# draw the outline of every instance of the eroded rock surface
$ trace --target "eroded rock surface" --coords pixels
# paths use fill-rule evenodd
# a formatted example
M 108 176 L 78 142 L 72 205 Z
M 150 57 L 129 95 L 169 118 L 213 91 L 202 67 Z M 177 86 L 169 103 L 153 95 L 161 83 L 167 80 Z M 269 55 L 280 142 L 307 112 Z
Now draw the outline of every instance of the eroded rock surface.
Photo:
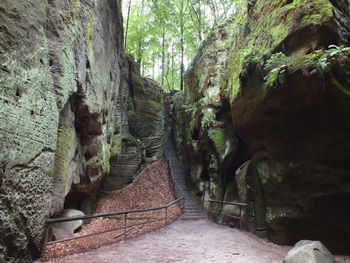
M 244 214 L 244 228 L 279 244 L 292 244 L 303 238 L 320 240 L 334 253 L 350 253 L 349 248 L 346 244 L 350 237 L 347 225 L 350 219 L 349 209 L 345 209 L 350 197 L 349 164 L 350 148 L 349 144 L 350 124 L 349 119 L 350 107 L 349 74 L 350 62 L 349 53 L 337 46 L 348 43 L 349 21 L 348 17 L 349 5 L 348 1 L 278 1 L 256 0 L 249 1 L 238 17 L 227 27 L 230 33 L 226 42 L 228 56 L 224 60 L 219 46 L 225 34 L 219 34 L 205 42 L 187 74 L 187 81 L 183 97 L 184 107 L 175 107 L 177 115 L 184 115 L 184 122 L 176 124 L 183 128 L 180 137 L 191 180 L 197 188 L 199 195 L 204 195 L 204 199 L 211 198 L 230 201 L 239 200 L 248 204 Z M 227 211 L 226 207 L 216 206 L 207 207 L 214 212 Z M 331 50 L 327 49 L 330 44 L 338 45 Z M 218 28 L 216 32 L 225 31 Z
M 122 160 L 124 153 L 120 152 L 114 141 L 129 133 L 135 138 L 137 149 L 130 149 L 137 157 L 135 161 L 135 169 L 128 170 L 130 178 L 147 160 L 143 160 L 143 154 L 153 160 L 157 159 L 161 154 L 161 139 L 153 145 L 153 139 L 162 137 L 162 123 L 163 109 L 156 105 L 143 105 L 147 110 L 149 106 L 154 106 L 152 114 L 157 115 L 157 124 L 155 130 L 150 129 L 149 134 L 133 134 L 132 125 L 136 125 L 139 116 L 135 113 L 132 119 L 128 112 L 138 112 L 145 115 L 146 110 L 139 108 L 139 102 L 155 85 L 148 80 L 144 80 L 135 71 L 134 78 L 140 78 L 144 83 L 138 94 L 133 94 L 135 88 L 130 79 L 130 61 L 123 53 L 123 32 L 120 0 L 83 1 L 79 0 L 64 0 L 40 1 L 36 0 L 20 1 L 5 0 L 0 2 L 0 146 L 1 150 L 0 157 L 0 262 L 30 262 L 33 257 L 39 256 L 42 244 L 45 219 L 60 212 L 64 208 L 76 208 L 90 214 L 95 195 L 100 185 L 103 175 L 108 174 L 112 165 L 112 172 L 118 177 L 113 160 Z M 126 149 L 131 141 L 123 140 L 121 149 Z
M 111 170 L 102 183 L 101 189 L 106 191 L 117 190 L 122 188 L 133 181 L 139 171 L 146 167 L 149 164 L 160 159 L 163 153 L 164 120 L 163 93 L 162 89 L 154 80 L 147 78 L 142 78 L 138 64 L 134 62 L 132 58 L 128 58 L 127 72 L 123 76 L 124 78 L 120 90 L 119 103 L 116 112 L 117 118 L 115 135 L 113 137 L 110 162 Z

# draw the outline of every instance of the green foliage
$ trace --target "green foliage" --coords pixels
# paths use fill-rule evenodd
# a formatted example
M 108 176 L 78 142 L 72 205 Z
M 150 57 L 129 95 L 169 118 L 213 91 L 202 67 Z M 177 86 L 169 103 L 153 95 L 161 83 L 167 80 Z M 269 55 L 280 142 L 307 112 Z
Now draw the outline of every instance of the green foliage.
M 239 93 L 241 85 L 240 80 L 240 75 L 245 69 L 248 61 L 260 62 L 272 54 L 274 50 L 280 50 L 286 38 L 296 32 L 305 28 L 310 28 L 324 24 L 333 23 L 334 20 L 332 11 L 334 6 L 327 0 L 295 0 L 289 3 L 286 1 L 270 0 L 272 1 L 256 1 L 253 9 L 247 10 L 243 10 L 237 20 L 241 26 L 240 34 L 238 34 L 234 43 L 227 65 L 227 81 L 223 85 L 225 88 L 224 94 L 233 101 Z M 283 81 L 283 74 L 279 74 L 281 68 L 285 63 L 288 68 L 292 64 L 287 61 L 279 61 L 274 58 L 270 59 L 270 63 L 266 64 L 268 74 L 265 78 L 266 82 L 265 88 L 273 86 L 278 81 Z M 299 53 L 287 54 L 292 58 L 300 57 Z M 282 54 L 279 54 L 280 58 L 284 59 Z M 276 62 L 278 64 L 272 65 Z
M 217 148 L 217 149 L 221 149 L 221 150 L 225 148 L 225 139 L 224 134 L 222 130 L 214 130 L 209 132 L 209 137 L 210 137 Z
M 349 55 L 350 53 L 350 47 L 331 45 L 330 45 L 328 50 L 325 50 L 325 52 L 323 56 L 318 60 L 319 65 L 323 71 L 324 70 L 325 70 L 329 64 L 328 61 L 331 58 L 340 55 Z
M 289 64 L 290 62 L 290 58 L 287 57 L 284 53 L 280 52 L 273 54 L 266 62 L 264 66 L 265 71 L 269 72 L 271 71 L 275 71 L 283 66 L 285 66 Z
M 267 74 L 264 78 L 265 82 L 263 88 L 266 89 L 271 87 L 275 85 L 277 81 L 282 82 L 284 81 L 283 77 L 285 76 L 279 74 L 281 73 L 288 68 L 291 62 L 291 59 L 281 52 L 279 52 L 274 54 L 265 62 L 264 68 L 267 73 Z
M 184 111 L 188 113 L 188 112 L 192 112 L 195 108 L 195 105 L 191 104 L 183 104 L 181 107 Z
M 204 128 L 209 128 L 212 124 L 212 123 L 215 119 L 215 113 L 213 109 L 212 108 L 208 108 L 203 110 L 203 115 L 201 121 L 201 127 Z
M 131 5 L 126 43 L 126 51 L 134 55 L 141 65 L 142 75 L 153 78 L 167 90 L 179 89 L 180 85 L 182 71 L 181 66 L 183 63 L 185 70 L 188 65 L 190 60 L 197 54 L 199 46 L 205 35 L 209 33 L 213 24 L 229 15 L 235 10 L 235 2 L 240 0 L 149 0 L 131 0 Z M 126 7 L 129 6 L 130 1 L 125 1 Z M 183 50 L 183 60 L 182 57 L 182 48 Z M 127 18 L 123 20 L 126 22 Z

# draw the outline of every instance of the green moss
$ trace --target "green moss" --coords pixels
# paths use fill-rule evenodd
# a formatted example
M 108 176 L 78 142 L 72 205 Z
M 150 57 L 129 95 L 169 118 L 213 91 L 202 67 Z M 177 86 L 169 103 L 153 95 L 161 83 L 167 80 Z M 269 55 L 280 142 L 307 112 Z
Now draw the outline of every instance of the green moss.
M 286 11 L 291 10 L 296 8 L 300 5 L 301 1 L 302 0 L 293 0 L 292 3 L 285 5 L 284 8 Z
M 111 156 L 113 156 L 117 154 L 121 149 L 122 143 L 122 139 L 121 137 L 117 137 L 117 139 L 116 137 L 112 143 L 111 152 Z
M 85 28 L 86 35 L 86 39 L 89 50 L 93 48 L 94 32 L 95 33 L 94 27 L 96 22 L 96 16 L 94 15 L 92 15 L 91 21 L 86 24 L 86 30 Z
M 215 131 L 210 131 L 208 135 L 209 135 L 209 137 L 213 142 L 216 148 L 221 151 L 224 150 L 225 146 L 225 137 L 223 131 L 224 130 L 213 130 Z
M 331 81 L 332 84 L 340 90 L 347 96 L 350 98 L 350 90 L 348 88 L 350 84 L 350 83 L 349 79 L 346 84 L 345 82 L 345 86 L 344 83 L 341 83 L 336 79 L 332 76 Z
M 215 114 L 214 109 L 210 108 L 206 108 L 201 112 L 203 113 L 201 121 L 201 126 L 204 130 L 205 129 L 211 126 L 212 122 L 215 120 Z
M 320 0 L 315 0 L 311 2 L 313 3 L 309 3 L 304 6 L 303 7 L 305 11 L 305 13 L 309 12 L 308 15 L 304 16 L 302 21 L 301 24 L 302 27 L 306 26 L 315 25 L 319 25 L 325 23 L 327 23 L 332 17 L 333 19 L 333 8 L 332 4 L 328 1 Z
M 90 22 L 91 23 L 87 23 L 86 26 L 86 34 L 88 45 L 92 46 L 92 42 L 94 37 L 94 25 Z
M 191 118 L 191 120 L 190 121 L 186 127 L 186 135 L 189 140 L 192 140 L 192 135 L 194 131 L 196 122 L 196 118 Z
M 71 0 L 71 15 L 69 19 L 69 23 L 73 25 L 76 23 L 77 19 L 79 13 L 81 8 L 81 4 L 80 0 Z
M 275 46 L 279 45 L 288 35 L 290 33 L 287 29 L 285 24 L 283 23 L 279 23 L 281 24 L 275 25 L 270 29 L 270 31 L 272 38 L 272 45 Z
M 103 155 L 102 159 L 103 167 L 103 173 L 106 174 L 110 172 L 110 160 L 109 162 L 110 158 L 110 152 L 105 152 Z
M 58 176 L 63 183 L 62 184 L 62 185 L 66 185 L 68 174 L 69 167 L 72 157 L 72 149 L 73 141 L 72 130 L 71 128 L 64 125 L 65 124 L 60 124 L 58 132 L 58 138 L 54 164 L 54 172 L 55 176 Z
M 77 14 L 81 7 L 81 3 L 80 0 L 71 0 L 71 6 L 72 12 L 73 14 Z
M 137 72 L 133 72 L 131 73 L 131 77 L 134 87 L 134 88 L 140 90 L 143 94 L 144 92 L 144 80 L 142 76 L 138 73 Z
M 224 90 L 223 94 L 229 97 L 232 102 L 239 92 L 241 84 L 240 81 L 240 76 L 245 69 L 247 62 L 252 61 L 262 63 L 266 57 L 270 57 L 272 52 L 280 47 L 287 37 L 296 32 L 306 27 L 323 24 L 329 24 L 333 22 L 332 6 L 328 0 L 294 0 L 292 3 L 285 5 L 284 1 L 275 1 L 257 0 L 254 7 L 251 11 L 249 17 L 247 12 L 236 19 L 246 26 L 241 30 L 232 48 L 232 51 L 227 64 L 227 72 L 226 83 L 223 83 Z M 267 84 L 265 87 L 273 85 L 279 76 L 276 72 L 266 77 Z M 297 56 L 304 56 L 304 54 L 291 54 L 292 57 Z
M 115 155 L 121 150 L 123 143 L 128 144 L 139 144 L 141 143 L 140 140 L 134 137 L 130 134 L 122 133 L 124 134 L 120 134 L 115 137 L 112 143 L 111 152 L 110 150 L 111 154 L 109 155 L 113 156 Z

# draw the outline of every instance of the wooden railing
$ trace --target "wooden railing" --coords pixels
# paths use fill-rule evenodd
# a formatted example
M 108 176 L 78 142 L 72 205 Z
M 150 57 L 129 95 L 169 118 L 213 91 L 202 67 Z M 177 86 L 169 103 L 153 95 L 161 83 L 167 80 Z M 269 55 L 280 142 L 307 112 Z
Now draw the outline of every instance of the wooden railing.
M 218 200 L 213 200 L 209 199 L 208 201 L 211 203 L 221 204 L 237 206 L 239 209 L 239 215 L 231 215 L 220 213 L 211 212 L 209 213 L 218 215 L 222 216 L 225 216 L 231 218 L 238 219 L 239 221 L 240 226 L 240 230 L 242 230 L 242 208 L 246 207 L 247 205 L 248 204 L 237 202 L 233 202 Z

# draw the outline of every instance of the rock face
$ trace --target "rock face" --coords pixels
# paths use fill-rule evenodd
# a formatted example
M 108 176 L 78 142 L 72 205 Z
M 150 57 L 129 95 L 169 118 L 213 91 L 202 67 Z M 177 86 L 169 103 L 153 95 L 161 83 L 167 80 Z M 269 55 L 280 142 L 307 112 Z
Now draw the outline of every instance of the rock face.
M 79 0 L 23 1 L 3 0 L 0 4 L 0 143 L 0 158 L 0 262 L 30 262 L 33 257 L 39 256 L 42 244 L 45 219 L 60 212 L 64 208 L 75 208 L 89 213 L 96 193 L 104 174 L 107 174 L 112 166 L 112 173 L 117 176 L 116 165 L 123 164 L 124 148 L 138 156 L 135 160 L 135 168 L 128 171 L 130 177 L 134 176 L 139 167 L 144 163 L 142 152 L 155 159 L 161 155 L 161 139 L 154 145 L 153 140 L 162 136 L 162 122 L 163 110 L 159 105 L 147 104 L 141 109 L 140 102 L 155 85 L 151 81 L 142 79 L 131 67 L 131 62 L 123 53 L 123 32 L 120 0 L 83 1 Z M 150 128 L 148 134 L 133 133 L 141 118 L 137 113 L 144 115 L 148 106 L 154 106 L 152 113 L 157 115 L 156 130 Z M 130 81 L 131 70 L 134 78 L 145 84 L 139 90 Z M 131 140 L 136 148 L 127 148 Z M 123 138 L 120 145 L 115 142 Z M 158 87 L 156 93 L 160 92 Z
M 174 110 L 173 116 L 178 120 L 183 118 L 186 124 L 180 123 L 173 128 L 178 141 L 178 147 L 184 146 L 184 161 L 188 164 L 191 177 L 191 182 L 196 185 L 200 192 L 205 192 L 207 198 L 220 199 L 225 195 L 223 185 L 235 183 L 228 176 L 224 178 L 223 174 L 231 174 L 234 170 L 232 161 L 238 144 L 238 139 L 233 135 L 234 133 L 228 102 L 220 100 L 220 83 L 223 76 L 227 57 L 230 49 L 231 40 L 234 30 L 234 23 L 230 21 L 216 29 L 204 43 L 195 59 L 192 63 L 191 67 L 186 76 L 187 89 L 184 94 L 179 93 L 173 96 L 172 102 Z
M 334 253 L 350 253 L 349 248 L 346 244 L 350 237 L 348 225 L 350 218 L 350 210 L 345 208 L 350 198 L 349 164 L 350 148 L 350 124 L 349 120 L 350 106 L 349 74 L 350 61 L 349 52 L 339 45 L 349 43 L 349 3 L 345 1 L 279 1 L 253 0 L 247 4 L 236 19 L 228 26 L 230 34 L 226 42 L 227 60 L 221 61 L 224 49 L 218 48 L 222 42 L 222 34 L 206 42 L 187 73 L 187 81 L 184 94 L 184 107 L 175 107 L 177 115 L 183 114 L 185 121 L 177 125 L 183 127 L 181 135 L 184 158 L 187 162 L 191 180 L 204 197 L 230 201 L 239 200 L 248 204 L 244 214 L 244 228 L 279 244 L 292 244 L 303 238 L 320 240 Z M 210 206 L 209 210 L 219 211 L 224 208 Z M 338 45 L 328 49 L 329 44 Z
M 289 251 L 286 257 L 282 263 L 297 263 L 301 262 L 308 263 L 335 263 L 336 261 L 334 257 L 322 243 L 318 241 L 303 240 L 296 243 L 293 249 Z
M 111 167 L 110 173 L 104 178 L 101 189 L 105 191 L 117 190 L 122 188 L 133 181 L 138 172 L 151 163 L 160 159 L 163 153 L 164 120 L 163 93 L 161 88 L 154 80 L 140 77 L 140 70 L 137 64 L 129 57 L 127 66 L 128 72 L 124 76 L 116 113 L 117 117 L 116 128 L 116 132 L 113 138 L 110 163 Z

